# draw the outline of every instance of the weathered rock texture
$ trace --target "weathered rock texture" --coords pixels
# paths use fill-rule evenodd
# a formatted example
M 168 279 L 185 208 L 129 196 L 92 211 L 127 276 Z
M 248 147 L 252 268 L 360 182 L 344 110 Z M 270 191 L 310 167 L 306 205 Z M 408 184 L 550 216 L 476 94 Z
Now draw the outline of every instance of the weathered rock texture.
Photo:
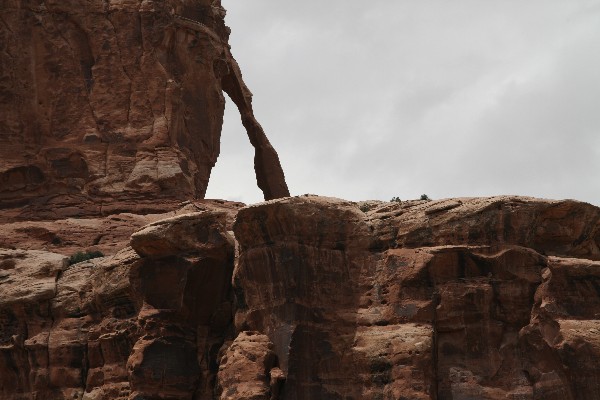
M 268 200 L 289 195 L 278 157 L 253 115 L 251 97 L 228 45 L 229 30 L 224 23 L 225 11 L 218 0 L 177 0 L 157 1 L 101 0 L 79 1 L 5 0 L 0 6 L 0 208 L 31 203 L 43 206 L 58 196 L 58 203 L 81 208 L 80 203 L 94 203 L 83 210 L 113 203 L 135 208 L 136 202 L 161 199 L 185 200 L 204 197 L 211 170 L 218 158 L 225 99 L 222 92 L 226 91 L 238 107 L 252 144 L 256 149 L 255 168 L 259 185 Z
M 165 208 L 173 207 L 174 211 L 148 214 L 142 214 L 127 212 L 121 212 L 109 213 L 106 217 L 98 216 L 86 218 L 66 218 L 50 219 L 48 214 L 41 220 L 27 220 L 31 210 L 14 218 L 10 213 L 0 212 L 0 248 L 35 249 L 70 255 L 82 250 L 99 251 L 107 255 L 112 255 L 128 245 L 131 234 L 149 223 L 183 214 L 205 211 L 217 211 L 224 212 L 227 216 L 227 225 L 230 230 L 238 209 L 242 207 L 243 203 L 228 202 L 217 200 L 202 200 L 176 205 L 172 204 Z M 61 213 L 66 211 L 62 208 Z
M 233 268 L 234 240 L 227 230 L 227 216 L 225 212 L 207 211 L 200 214 L 184 214 L 147 227 L 136 234 L 131 245 L 115 255 L 67 266 L 66 257 L 57 254 L 32 250 L 0 250 L 0 399 L 211 399 L 217 368 L 217 352 L 226 338 L 233 338 L 231 277 Z M 175 228 L 186 234 L 188 241 L 178 243 L 177 253 L 149 254 L 145 251 L 162 234 L 167 242 Z
M 0 250 L 0 398 L 9 400 L 52 399 L 246 399 L 250 400 L 349 399 L 600 399 L 600 209 L 585 203 L 508 197 L 391 203 L 377 202 L 354 203 L 330 198 L 305 196 L 276 200 L 240 209 L 232 229 L 233 209 L 186 207 L 168 218 L 148 224 L 132 235 L 129 245 L 114 255 L 69 266 L 64 255 L 34 249 L 37 243 L 29 241 L 29 250 Z
M 286 381 L 280 399 L 588 399 L 600 397 L 599 342 L 600 288 L 596 285 L 600 272 L 600 242 L 600 209 L 570 200 L 561 202 L 511 197 L 394 203 L 362 203 L 361 209 L 373 208 L 365 214 L 355 204 L 332 199 L 308 197 L 286 199 L 244 208 L 238 214 L 234 230 L 241 250 L 233 278 L 238 308 L 235 319 L 237 331 L 258 331 L 268 336 Z

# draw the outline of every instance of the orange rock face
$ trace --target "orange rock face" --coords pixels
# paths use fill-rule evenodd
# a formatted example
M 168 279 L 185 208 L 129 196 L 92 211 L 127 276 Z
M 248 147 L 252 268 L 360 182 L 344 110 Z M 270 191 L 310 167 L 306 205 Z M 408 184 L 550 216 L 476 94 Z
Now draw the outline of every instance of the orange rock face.
M 26 242 L 30 249 L 0 249 L 0 398 L 9 400 L 36 399 L 251 399 L 255 400 L 338 399 L 595 399 L 600 392 L 600 322 L 599 209 L 584 203 L 509 197 L 392 203 L 378 202 L 355 203 L 329 198 L 305 196 L 272 201 L 239 209 L 231 205 L 201 210 L 197 203 L 136 230 L 127 247 L 110 256 L 68 265 L 66 256 L 36 249 L 36 242 Z
M 229 49 L 228 40 L 229 30 L 224 23 L 225 11 L 216 0 L 185 1 L 42 1 L 7 0 L 2 3 L 0 18 L 0 208 L 33 203 L 51 209 L 57 195 L 61 204 L 77 208 L 81 203 L 91 201 L 97 206 L 118 203 L 134 208 L 135 202 L 160 199 L 183 200 L 204 197 L 211 170 L 218 158 L 225 99 L 222 92 L 226 91 L 239 108 L 250 139 L 256 149 L 255 166 L 258 183 L 268 199 L 289 195 L 278 157 L 252 113 L 251 94 L 243 83 L 240 70 Z

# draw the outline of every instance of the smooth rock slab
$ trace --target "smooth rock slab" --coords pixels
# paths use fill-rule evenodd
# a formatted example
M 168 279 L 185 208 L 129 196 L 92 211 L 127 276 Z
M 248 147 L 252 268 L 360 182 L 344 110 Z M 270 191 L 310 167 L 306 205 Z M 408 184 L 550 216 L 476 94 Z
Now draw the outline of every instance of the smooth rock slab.
M 233 245 L 233 239 L 226 231 L 226 214 L 222 212 L 197 212 L 178 216 L 158 221 L 147 225 L 132 235 L 130 243 L 132 248 L 143 257 L 164 257 L 189 253 L 198 253 L 209 254 L 222 252 Z

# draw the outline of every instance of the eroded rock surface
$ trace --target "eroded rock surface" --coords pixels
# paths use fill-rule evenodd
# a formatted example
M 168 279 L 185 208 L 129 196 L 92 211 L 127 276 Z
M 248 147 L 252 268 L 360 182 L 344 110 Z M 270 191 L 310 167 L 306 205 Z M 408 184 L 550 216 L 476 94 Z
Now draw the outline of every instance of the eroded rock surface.
M 225 11 L 218 0 L 195 0 L 141 1 L 111 0 L 73 1 L 3 0 L 0 13 L 0 207 L 12 207 L 32 203 L 45 210 L 52 210 L 55 196 L 65 206 L 86 210 L 116 203 L 135 209 L 138 202 L 165 200 L 186 200 L 204 197 L 210 174 L 219 154 L 225 100 L 222 92 L 226 91 L 239 108 L 251 142 L 256 149 L 255 164 L 258 183 L 267 199 L 289 195 L 278 157 L 252 113 L 251 97 L 228 45 L 229 30 L 224 23 Z
M 218 377 L 219 387 L 217 388 L 220 393 L 219 400 L 270 400 L 272 396 L 277 397 L 279 387 L 283 382 L 279 381 L 282 376 L 281 370 L 277 367 L 277 358 L 273 351 L 273 345 L 266 335 L 255 332 L 244 331 L 239 334 L 233 342 L 227 348 L 224 355 L 219 359 L 220 363 Z M 237 377 L 248 377 L 242 380 Z
M 304 196 L 271 201 L 236 210 L 200 209 L 191 203 L 180 212 L 137 229 L 127 247 L 113 255 L 68 266 L 64 255 L 37 250 L 0 249 L 0 399 L 218 399 L 289 400 L 314 399 L 592 399 L 600 397 L 600 312 L 599 209 L 584 203 L 508 197 L 391 203 L 381 202 L 357 203 L 315 196 Z
M 225 93 L 235 102 L 255 153 L 255 173 L 266 200 L 289 196 L 278 157 L 253 113 L 250 93 L 230 49 L 224 11 L 218 0 L 106 0 L 75 1 L 7 0 L 0 7 L 0 399 L 165 400 L 453 399 L 586 400 L 600 398 L 600 209 L 586 203 L 509 196 L 402 202 L 352 202 L 315 196 L 289 197 L 243 208 L 241 203 L 195 200 L 203 197 L 218 154 Z M 100 250 L 107 256 L 69 265 L 67 256 L 79 250 Z
M 128 246 L 113 256 L 96 259 L 68 266 L 66 256 L 33 250 L 0 250 L 0 296 L 1 380 L 0 399 L 50 398 L 55 399 L 210 399 L 217 371 L 216 360 L 219 349 L 226 338 L 233 339 L 231 277 L 233 268 L 234 244 L 228 233 L 226 213 L 206 212 L 207 216 L 197 213 L 167 220 L 175 227 L 182 226 L 176 223 L 198 218 L 211 227 L 209 236 L 219 238 L 203 247 L 179 245 L 180 254 L 167 253 L 146 258 Z M 201 231 L 194 242 L 202 243 L 206 238 Z M 192 235 L 194 231 L 185 230 L 185 234 Z
M 371 210 L 364 213 L 352 203 L 326 198 L 304 197 L 274 201 L 241 209 L 233 228 L 241 250 L 234 277 L 238 308 L 235 320 L 237 329 L 264 332 L 273 343 L 285 380 L 282 399 L 406 399 L 588 399 L 598 397 L 599 372 L 594 372 L 597 343 L 598 289 L 596 283 L 600 273 L 599 250 L 599 208 L 573 201 L 552 201 L 513 197 L 391 203 L 369 203 Z
M 16 217 L 0 212 L 0 248 L 16 248 L 48 251 L 69 256 L 79 251 L 100 251 L 106 255 L 113 255 L 129 244 L 130 236 L 142 227 L 153 222 L 180 215 L 207 211 L 208 212 L 225 213 L 228 230 L 232 229 L 233 221 L 237 212 L 245 204 L 216 200 L 201 200 L 173 205 L 173 211 L 147 214 L 127 213 L 118 212 L 104 216 L 100 215 L 86 218 L 76 218 L 72 217 L 52 219 L 44 218 L 40 220 L 25 220 L 27 214 Z

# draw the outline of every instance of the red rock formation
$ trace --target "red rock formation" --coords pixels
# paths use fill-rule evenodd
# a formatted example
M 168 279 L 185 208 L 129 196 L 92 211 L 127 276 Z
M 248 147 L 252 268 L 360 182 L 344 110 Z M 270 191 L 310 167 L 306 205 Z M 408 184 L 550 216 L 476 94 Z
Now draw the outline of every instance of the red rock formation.
M 599 209 L 588 204 L 509 197 L 395 203 L 369 202 L 371 208 L 331 198 L 297 197 L 273 201 L 240 209 L 233 228 L 238 242 L 235 261 L 231 223 L 233 211 L 186 206 L 182 212 L 138 229 L 131 239 L 131 245 L 114 255 L 68 266 L 65 256 L 33 249 L 38 242 L 26 241 L 31 250 L 0 250 L 0 398 L 9 400 L 43 398 L 101 400 L 116 399 L 397 399 L 594 399 L 599 393 L 600 312 Z
M 31 203 L 49 211 L 54 197 L 59 195 L 59 203 L 84 210 L 116 203 L 134 209 L 136 202 L 161 199 L 182 200 L 204 197 L 211 170 L 218 158 L 225 99 L 221 91 L 227 91 L 239 108 L 250 139 L 256 150 L 255 164 L 258 182 L 267 199 L 289 195 L 278 158 L 252 113 L 250 92 L 246 88 L 227 44 L 229 32 L 223 21 L 225 13 L 218 0 L 119 1 L 37 1 L 9 0 L 2 3 L 0 14 L 0 208 Z M 86 201 L 93 204 L 81 208 Z
M 226 213 L 208 211 L 200 214 L 185 214 L 151 225 L 135 234 L 131 246 L 111 257 L 100 258 L 68 266 L 66 257 L 57 254 L 32 250 L 0 250 L 0 283 L 2 290 L 0 298 L 0 399 L 51 399 L 132 399 L 136 398 L 161 399 L 211 399 L 218 351 L 226 338 L 233 338 L 231 284 L 234 250 L 233 238 L 227 232 Z M 185 233 L 189 242 L 178 241 L 176 254 L 163 244 L 164 255 L 147 251 L 161 234 L 167 244 L 174 232 Z
M 225 338 L 233 334 L 231 323 L 232 318 L 231 279 L 233 267 L 234 239 L 226 230 L 226 214 L 207 212 L 198 214 L 186 214 L 150 225 L 133 235 L 131 243 L 134 250 L 142 256 L 141 263 L 132 271 L 134 284 L 140 294 L 138 301 L 140 309 L 136 322 L 143 328 L 144 333 L 135 343 L 127 361 L 128 377 L 132 392 L 130 397 L 175 399 L 212 398 L 212 385 L 216 371 L 216 356 Z M 186 241 L 177 239 L 187 237 Z
M 360 398 L 360 387 L 348 383 L 359 380 L 357 373 L 362 370 L 349 350 L 353 344 L 356 327 L 355 322 L 359 301 L 361 281 L 360 277 L 363 266 L 374 262 L 370 254 L 371 232 L 362 212 L 353 203 L 311 198 L 291 198 L 286 201 L 244 208 L 239 212 L 234 228 L 236 237 L 240 245 L 240 255 L 235 276 L 239 307 L 236 317 L 236 328 L 241 331 L 251 330 L 265 333 L 272 341 L 282 369 L 286 375 L 285 394 L 294 393 L 301 398 L 330 398 L 336 392 L 354 398 Z
M 239 66 L 229 52 L 228 73 L 221 78 L 223 89 L 235 103 L 241 115 L 242 121 L 252 145 L 255 149 L 254 166 L 258 185 L 264 194 L 265 200 L 287 197 L 290 195 L 280 163 L 278 156 L 265 134 L 262 128 L 254 116 L 252 108 L 252 95 L 242 80 L 242 75 Z
M 386 240 L 391 240 L 390 246 L 412 247 L 453 244 L 493 245 L 514 244 L 532 248 L 539 252 L 549 255 L 565 255 L 600 260 L 600 214 L 596 206 L 571 200 L 555 201 L 513 196 L 501 196 L 488 198 L 472 198 L 396 203 L 373 210 L 372 216 L 381 236 Z
M 239 307 L 235 318 L 238 331 L 252 330 L 265 333 L 272 342 L 286 380 L 281 399 L 351 398 L 496 399 L 514 398 L 527 399 L 589 399 L 598 397 L 597 340 L 598 291 L 594 285 L 600 274 L 599 251 L 600 209 L 572 201 L 561 202 L 512 197 L 400 203 L 371 203 L 372 210 L 363 215 L 352 203 L 310 197 L 286 199 L 241 209 L 234 229 L 241 250 L 234 278 Z
M 221 357 L 218 376 L 219 384 L 218 391 L 222 400 L 253 400 L 277 398 L 281 384 L 282 372 L 276 365 L 278 360 L 272 350 L 273 346 L 266 335 L 258 334 L 254 332 L 242 332 L 227 348 L 225 354 Z M 242 381 L 237 377 L 248 377 Z
M 99 215 L 87 218 L 68 218 L 48 219 L 49 215 L 42 214 L 43 220 L 26 220 L 31 214 L 30 206 L 17 217 L 0 212 L 0 248 L 35 249 L 70 255 L 82 250 L 95 251 L 100 251 L 106 255 L 112 255 L 128 245 L 131 234 L 145 225 L 163 219 L 183 214 L 205 211 L 217 211 L 226 213 L 228 230 L 230 229 L 238 209 L 244 207 L 242 203 L 229 202 L 214 200 L 202 200 L 178 205 L 182 208 L 177 209 L 175 204 L 170 204 L 168 208 L 173 207 L 175 211 L 145 214 L 122 212 L 110 213 L 104 217 Z M 159 204 L 159 208 L 165 204 Z
M 229 48 L 223 10 L 218 0 L 67 1 L 7 0 L 0 11 L 0 399 L 159 400 L 448 399 L 600 399 L 600 209 L 585 203 L 516 197 L 472 198 L 431 201 L 356 203 L 312 196 L 280 199 L 249 207 L 220 201 L 188 201 L 203 196 L 218 153 L 225 91 L 235 103 L 254 149 L 257 181 L 267 199 L 289 196 L 278 157 L 253 114 L 250 94 Z M 79 250 L 102 250 L 107 256 L 69 265 L 67 256 Z

